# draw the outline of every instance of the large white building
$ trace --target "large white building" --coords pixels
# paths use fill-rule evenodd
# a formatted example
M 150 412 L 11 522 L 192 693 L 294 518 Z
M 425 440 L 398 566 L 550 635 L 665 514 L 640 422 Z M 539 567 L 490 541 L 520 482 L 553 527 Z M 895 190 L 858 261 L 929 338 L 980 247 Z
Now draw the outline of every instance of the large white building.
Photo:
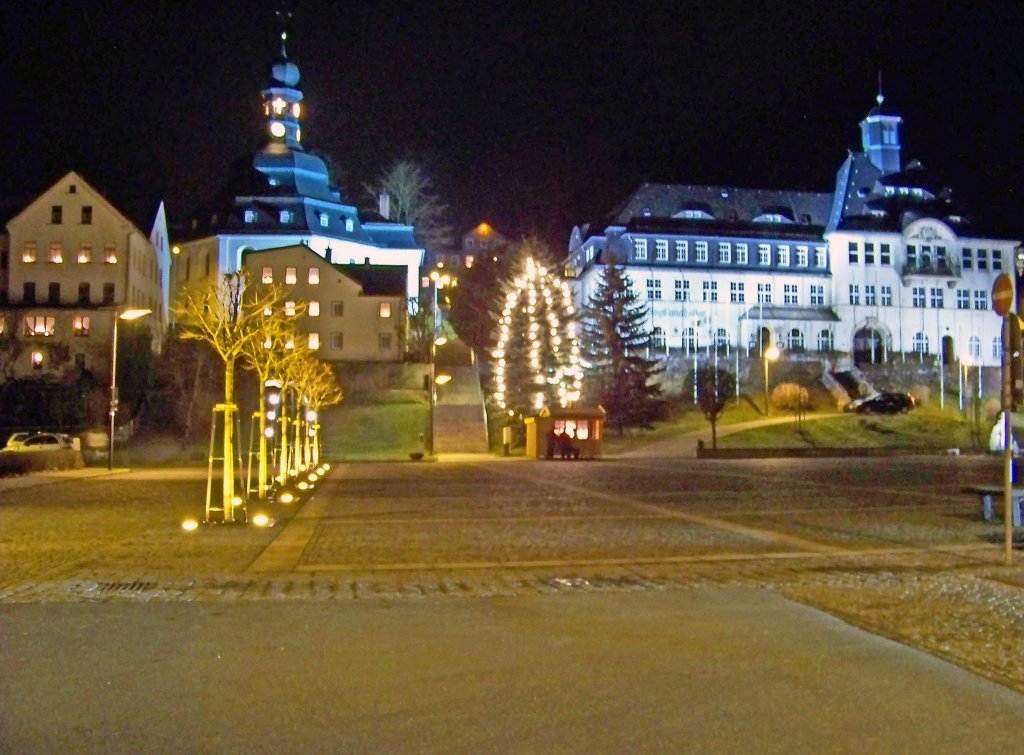
M 282 41 L 281 56 L 271 67 L 269 84 L 261 93 L 260 106 L 265 128 L 263 143 L 241 175 L 231 176 L 231 203 L 215 207 L 189 223 L 176 234 L 173 277 L 175 291 L 201 284 L 211 276 L 240 270 L 244 252 L 304 245 L 331 263 L 403 266 L 406 270 L 406 295 L 411 302 L 419 297 L 419 271 L 424 261 L 424 250 L 416 243 L 412 226 L 381 220 L 365 221 L 355 206 L 344 201 L 339 190 L 331 184 L 331 177 L 324 160 L 304 148 L 302 91 L 298 66 L 288 58 Z
M 642 184 L 606 221 L 573 229 L 564 273 L 575 280 L 577 304 L 585 302 L 597 284 L 602 266 L 611 258 L 624 265 L 635 289 L 650 302 L 650 329 L 659 348 L 687 353 L 710 351 L 752 353 L 772 342 L 787 350 L 849 354 L 857 364 L 931 355 L 945 365 L 960 360 L 987 365 L 1000 364 L 1001 320 L 991 311 L 990 292 L 995 276 L 1012 270 L 1017 239 L 995 232 L 953 200 L 950 192 L 916 161 L 902 165 L 899 127 L 903 119 L 884 109 L 882 96 L 861 123 L 862 151 L 850 153 L 838 171 L 834 192 L 821 193 L 665 184 Z

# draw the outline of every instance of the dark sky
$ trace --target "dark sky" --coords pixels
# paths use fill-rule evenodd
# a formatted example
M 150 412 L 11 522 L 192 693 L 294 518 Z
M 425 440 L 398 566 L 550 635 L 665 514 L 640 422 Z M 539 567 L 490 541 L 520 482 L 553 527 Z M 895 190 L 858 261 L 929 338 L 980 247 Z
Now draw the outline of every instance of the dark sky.
M 336 181 L 352 203 L 366 205 L 361 186 L 397 156 L 427 163 L 460 231 L 487 219 L 511 237 L 535 231 L 562 250 L 573 224 L 603 216 L 642 180 L 828 190 L 847 149 L 859 145 L 858 122 L 873 104 L 880 70 L 887 104 L 903 116 L 904 158 L 918 158 L 948 178 L 958 195 L 1021 218 L 1024 3 L 866 3 L 718 2 L 622 3 L 548 2 L 333 2 L 298 0 L 289 30 L 289 55 L 301 67 L 306 105 L 305 144 L 331 158 Z M 223 185 L 229 162 L 251 152 L 260 137 L 259 95 L 278 44 L 273 2 L 8 2 L 0 10 L 3 15 L 0 198 L 6 206 L 26 201 L 66 171 L 74 168 L 135 214 L 147 214 L 160 197 L 179 219 Z

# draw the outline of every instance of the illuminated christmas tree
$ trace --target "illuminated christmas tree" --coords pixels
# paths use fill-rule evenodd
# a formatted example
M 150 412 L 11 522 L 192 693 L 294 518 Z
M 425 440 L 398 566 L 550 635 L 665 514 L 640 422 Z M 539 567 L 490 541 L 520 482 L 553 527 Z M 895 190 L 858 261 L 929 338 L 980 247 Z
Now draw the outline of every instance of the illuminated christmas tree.
M 566 406 L 579 399 L 582 386 L 582 379 L 571 290 L 552 270 L 537 261 L 539 249 L 537 242 L 525 241 L 519 248 L 519 262 L 514 265 L 512 278 L 503 287 L 502 308 L 496 322 L 496 344 L 492 351 L 493 399 L 500 410 L 511 416 L 534 414 L 545 406 Z

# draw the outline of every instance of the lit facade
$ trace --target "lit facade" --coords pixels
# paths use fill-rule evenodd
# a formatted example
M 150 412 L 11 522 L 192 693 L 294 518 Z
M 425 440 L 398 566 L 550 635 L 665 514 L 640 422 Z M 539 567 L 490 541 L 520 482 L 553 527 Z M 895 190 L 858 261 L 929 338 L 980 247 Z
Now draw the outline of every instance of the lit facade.
M 157 348 L 165 325 L 162 281 L 167 264 L 150 238 L 159 232 L 158 227 L 146 235 L 78 174 L 69 172 L 7 223 L 5 282 L 0 291 L 0 331 L 13 333 L 25 346 L 11 367 L 11 377 L 59 375 L 70 369 L 109 378 L 114 313 L 127 308 L 149 308 L 153 314 L 145 321 Z M 155 225 L 163 223 L 160 212 Z
M 995 276 L 1012 270 L 1014 251 L 1020 240 L 995 231 L 952 200 L 951 193 L 917 162 L 902 165 L 898 116 L 882 108 L 882 97 L 861 123 L 862 151 L 850 153 L 839 169 L 833 192 L 778 191 L 715 186 L 643 184 L 606 221 L 573 229 L 564 273 L 574 280 L 577 304 L 585 303 L 596 286 L 601 267 L 610 256 L 625 266 L 633 286 L 650 304 L 650 326 L 657 348 L 686 352 L 751 353 L 773 343 L 789 351 L 849 354 L 857 362 L 883 363 L 898 354 L 988 365 L 1000 364 L 1001 320 L 991 311 L 990 292 Z

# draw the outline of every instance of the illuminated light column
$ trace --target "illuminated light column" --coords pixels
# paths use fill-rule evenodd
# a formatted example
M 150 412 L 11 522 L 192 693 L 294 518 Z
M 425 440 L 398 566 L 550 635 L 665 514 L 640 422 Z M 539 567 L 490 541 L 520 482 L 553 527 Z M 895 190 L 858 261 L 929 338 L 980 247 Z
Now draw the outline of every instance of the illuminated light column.
M 113 319 L 111 361 L 111 381 L 110 390 L 109 421 L 108 470 L 112 470 L 113 465 L 115 425 L 116 414 L 119 403 L 118 391 L 116 379 L 117 365 L 118 329 L 118 319 L 129 321 L 138 319 L 151 313 L 151 309 L 129 309 L 119 313 L 115 309 Z

